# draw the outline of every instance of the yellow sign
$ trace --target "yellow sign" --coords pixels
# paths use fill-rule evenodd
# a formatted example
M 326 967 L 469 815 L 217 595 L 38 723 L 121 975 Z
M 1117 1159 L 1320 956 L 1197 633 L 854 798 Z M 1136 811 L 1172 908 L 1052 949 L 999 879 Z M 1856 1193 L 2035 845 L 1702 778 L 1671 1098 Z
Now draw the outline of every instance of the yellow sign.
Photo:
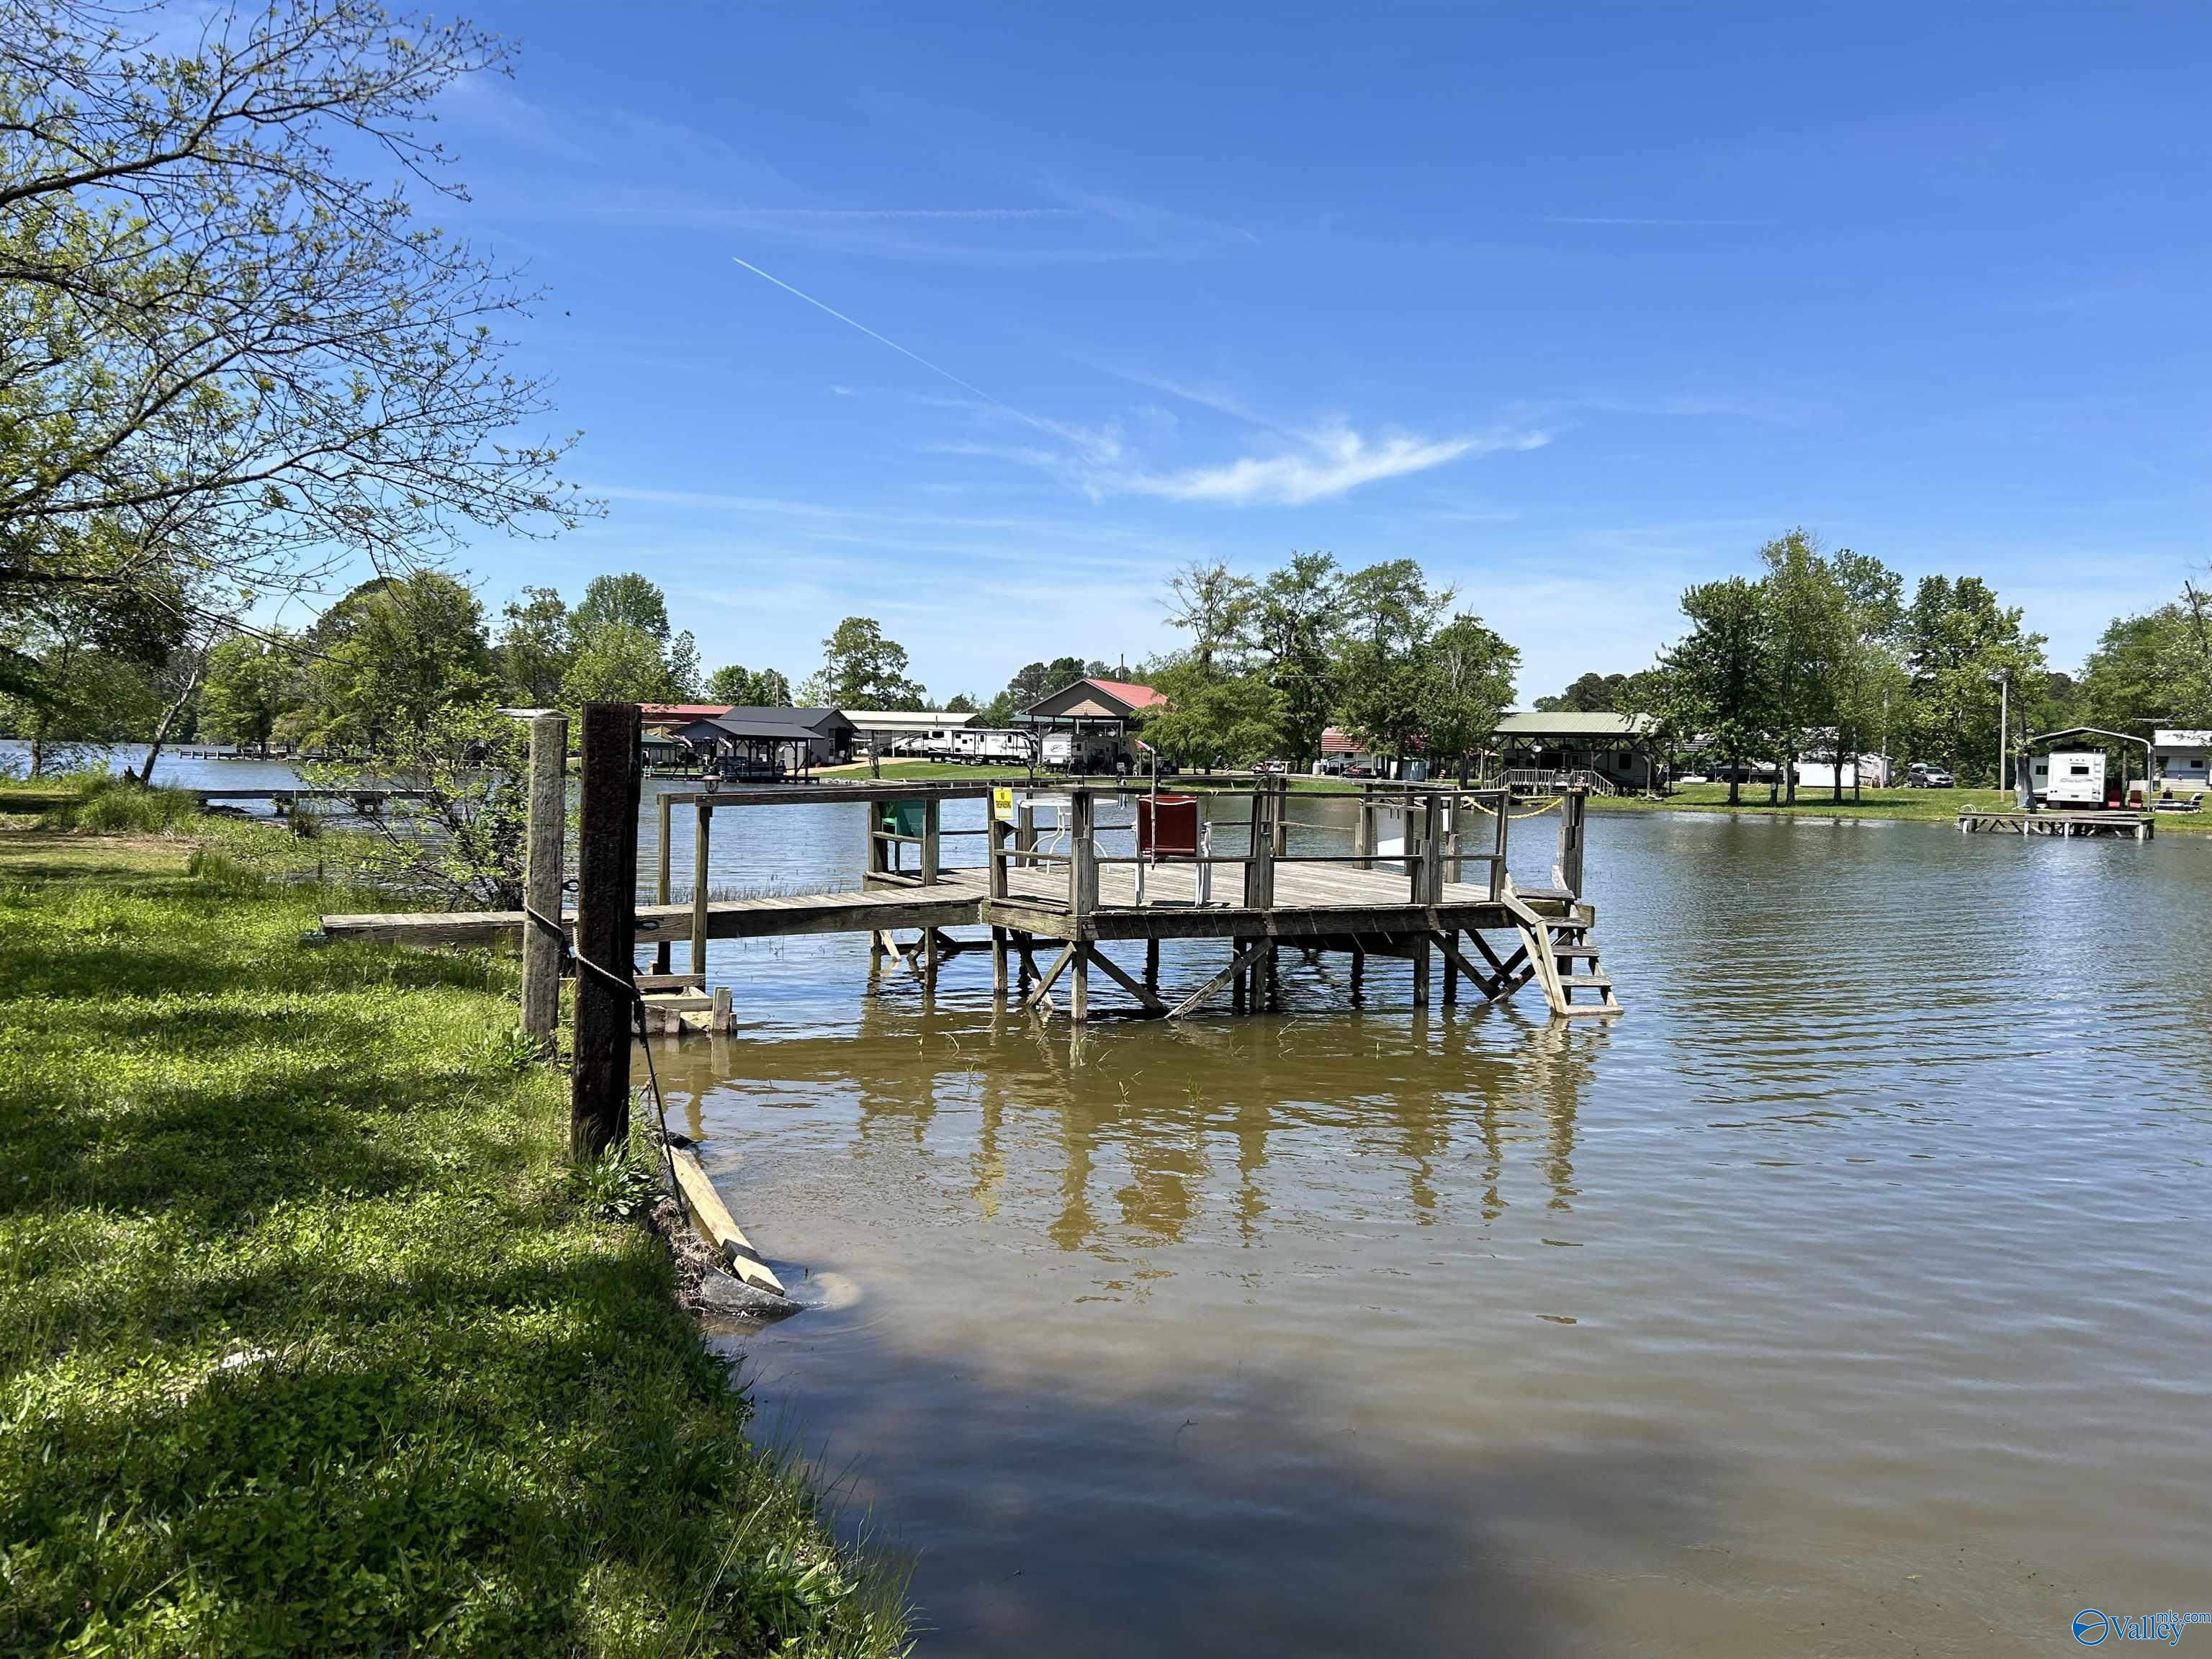
M 1001 822 L 1014 822 L 1016 815 L 1012 787 L 1000 787 L 993 789 L 992 804 L 994 816 Z

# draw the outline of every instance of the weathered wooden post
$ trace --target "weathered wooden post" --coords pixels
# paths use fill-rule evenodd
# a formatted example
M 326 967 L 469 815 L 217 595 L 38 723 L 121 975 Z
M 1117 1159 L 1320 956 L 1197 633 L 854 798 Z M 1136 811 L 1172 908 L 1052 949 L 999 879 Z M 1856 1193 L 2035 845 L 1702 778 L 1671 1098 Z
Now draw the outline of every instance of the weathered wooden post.
M 1508 878 L 1507 858 L 1510 812 L 1510 790 L 1501 788 L 1495 794 L 1494 841 L 1489 869 L 1488 897 L 1492 903 L 1502 901 Z
M 625 988 L 633 976 L 635 934 L 636 823 L 641 788 L 640 709 L 634 702 L 590 702 L 582 710 L 576 943 L 579 957 L 614 976 L 614 984 L 580 963 L 576 977 L 571 1127 L 571 1156 L 589 1160 L 626 1139 L 629 1128 L 629 1043 L 633 994 Z
M 562 899 L 566 799 L 567 717 L 548 714 L 532 720 L 527 812 L 525 896 L 529 907 L 559 927 L 564 925 Z M 562 939 L 531 923 L 524 928 L 521 1029 L 550 1050 L 558 1021 Z
M 709 868 L 712 801 L 703 794 L 695 803 L 695 843 L 693 852 L 693 896 L 690 929 L 690 969 L 693 974 L 703 976 L 707 971 Z
M 1035 803 L 1025 795 L 1018 808 L 1016 848 L 1024 853 L 1034 853 L 1037 845 L 1037 830 Z M 1034 858 L 1020 860 L 1026 866 L 1032 866 L 1037 862 Z
M 1069 968 L 1072 976 L 1070 996 L 1072 1019 L 1079 1024 L 1088 1020 L 1089 921 L 1097 899 L 1097 872 L 1094 837 L 1095 799 L 1089 788 L 1078 787 L 1071 797 L 1071 918 L 1074 954 Z
M 657 796 L 657 844 L 655 901 L 658 905 L 667 906 L 672 901 L 672 799 L 665 790 Z M 654 972 L 665 975 L 671 972 L 672 942 L 665 918 L 655 951 Z
M 1375 840 L 1375 829 L 1370 785 L 1362 782 L 1360 799 L 1357 802 L 1354 830 L 1354 852 L 1358 867 L 1362 870 L 1372 869 Z
M 992 901 L 1002 901 L 1007 896 L 1008 888 L 1006 858 L 1010 826 L 999 814 L 994 799 L 987 804 L 987 890 Z M 989 928 L 994 994 L 1002 999 L 1007 989 L 1007 930 L 994 922 Z
M 940 837 L 940 800 L 933 795 L 923 802 L 921 858 L 921 881 L 922 885 L 934 885 L 939 882 Z
M 1432 790 L 1426 794 L 1422 804 L 1419 858 L 1415 868 L 1414 902 L 1427 906 L 1441 904 L 1443 897 L 1445 848 L 1443 839 L 1441 796 Z
M 1443 935 L 1447 948 L 1442 952 L 1443 977 L 1443 1002 L 1447 1006 L 1455 1006 L 1458 1000 L 1458 974 L 1456 959 L 1460 932 L 1456 928 L 1446 930 Z
M 1563 793 L 1555 872 L 1557 884 L 1576 899 L 1580 897 L 1583 878 L 1584 830 L 1587 791 L 1581 787 L 1572 787 Z

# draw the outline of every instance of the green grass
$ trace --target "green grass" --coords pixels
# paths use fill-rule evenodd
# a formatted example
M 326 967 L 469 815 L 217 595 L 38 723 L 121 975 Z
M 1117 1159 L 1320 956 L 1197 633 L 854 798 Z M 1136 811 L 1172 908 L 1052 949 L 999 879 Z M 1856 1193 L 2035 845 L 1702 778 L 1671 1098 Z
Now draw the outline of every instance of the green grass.
M 442 1653 L 517 1654 L 888 1653 L 904 1641 L 897 1584 L 832 1543 L 805 1485 L 746 1439 L 750 1405 L 676 1304 L 666 1249 L 609 1198 L 636 1185 L 618 1170 L 568 1174 L 563 1084 L 514 1043 L 510 969 L 493 957 L 304 945 L 319 896 L 270 884 L 180 840 L 97 841 L 0 833 L 0 1651 L 83 1654 Z
M 1591 797 L 1592 809 L 1610 811 L 1732 811 L 1743 814 L 1938 822 L 1954 825 L 1961 809 L 2013 811 L 2015 799 L 2010 792 L 1990 789 L 1866 789 L 1856 801 L 1847 788 L 1842 804 L 1834 803 L 1828 790 L 1801 787 L 1796 805 L 1768 805 L 1766 786 L 1743 786 L 1740 805 L 1730 808 L 1726 784 L 1687 785 L 1661 802 L 1631 797 Z M 2160 814 L 2157 833 L 2212 834 L 2212 811 L 2197 814 Z

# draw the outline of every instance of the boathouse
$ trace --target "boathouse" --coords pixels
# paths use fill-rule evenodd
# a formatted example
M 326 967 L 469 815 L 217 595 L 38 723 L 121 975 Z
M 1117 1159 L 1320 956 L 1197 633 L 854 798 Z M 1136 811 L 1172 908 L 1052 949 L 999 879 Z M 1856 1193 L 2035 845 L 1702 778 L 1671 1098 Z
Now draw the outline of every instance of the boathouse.
M 1042 737 L 1047 761 L 1076 771 L 1110 768 L 1115 762 L 1133 760 L 1132 736 L 1143 718 L 1167 706 L 1167 697 L 1150 685 L 1087 677 L 1043 697 L 1016 719 Z
M 1582 787 L 1602 794 L 1656 789 L 1662 769 L 1656 721 L 1648 715 L 1606 712 L 1556 711 L 1553 712 L 1509 712 L 1499 718 L 1495 736 L 1506 786 L 1517 791 L 1549 793 L 1564 787 Z
M 854 732 L 850 720 L 838 709 L 732 706 L 720 714 L 696 720 L 676 729 L 670 736 L 686 747 L 694 759 L 724 777 L 769 780 L 805 773 L 816 766 L 848 763 L 853 757 Z

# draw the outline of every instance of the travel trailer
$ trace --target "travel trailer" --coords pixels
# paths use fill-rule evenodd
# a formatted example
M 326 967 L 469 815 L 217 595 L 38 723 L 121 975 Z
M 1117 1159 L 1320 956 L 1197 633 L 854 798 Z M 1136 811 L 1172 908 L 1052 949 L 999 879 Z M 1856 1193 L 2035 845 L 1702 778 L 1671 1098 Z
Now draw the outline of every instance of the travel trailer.
M 2063 808 L 2097 808 L 2107 805 L 2107 758 L 2102 750 L 2057 750 L 2032 757 L 2031 782 L 2036 797 L 2050 806 Z

